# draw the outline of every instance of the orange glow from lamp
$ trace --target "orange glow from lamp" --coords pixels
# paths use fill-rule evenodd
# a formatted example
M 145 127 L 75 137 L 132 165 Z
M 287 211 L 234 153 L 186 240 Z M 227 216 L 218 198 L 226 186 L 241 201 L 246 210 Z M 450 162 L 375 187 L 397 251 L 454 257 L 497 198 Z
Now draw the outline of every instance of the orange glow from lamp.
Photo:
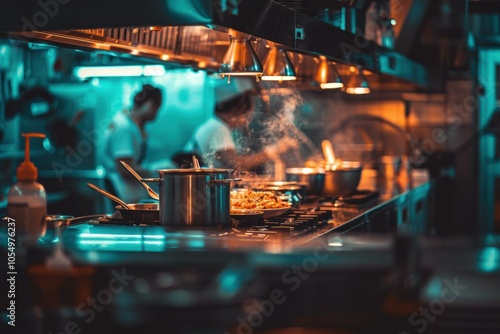
M 257 81 L 259 80 L 263 73 L 263 67 L 248 38 L 244 38 L 240 36 L 234 31 L 230 31 L 230 44 L 223 58 L 219 71 L 220 76 L 223 78 L 227 76 L 229 81 L 231 76 L 255 76 Z
M 352 66 L 350 68 L 351 74 L 346 85 L 345 92 L 349 94 L 357 95 L 368 94 L 370 93 L 370 87 L 368 81 L 364 75 L 361 69 L 356 67 Z
M 344 86 L 343 82 L 338 72 L 332 62 L 328 60 L 325 56 L 320 56 L 320 60 L 316 63 L 313 74 L 313 81 L 317 84 L 323 89 L 338 89 Z
M 264 72 L 261 80 L 270 81 L 277 81 L 281 82 L 286 81 L 296 80 L 296 73 L 293 65 L 285 50 L 280 49 L 276 47 L 270 47 L 267 55 L 264 61 Z

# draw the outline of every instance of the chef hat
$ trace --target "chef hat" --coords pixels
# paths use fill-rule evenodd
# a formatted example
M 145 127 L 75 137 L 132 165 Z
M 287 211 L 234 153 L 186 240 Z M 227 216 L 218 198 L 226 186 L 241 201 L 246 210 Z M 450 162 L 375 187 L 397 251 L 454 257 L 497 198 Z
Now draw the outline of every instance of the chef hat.
M 237 77 L 231 77 L 229 84 L 226 79 L 214 79 L 213 82 L 215 98 L 216 103 L 220 104 L 228 101 L 241 94 L 252 91 L 256 91 L 254 84 L 256 80 L 251 78 Z

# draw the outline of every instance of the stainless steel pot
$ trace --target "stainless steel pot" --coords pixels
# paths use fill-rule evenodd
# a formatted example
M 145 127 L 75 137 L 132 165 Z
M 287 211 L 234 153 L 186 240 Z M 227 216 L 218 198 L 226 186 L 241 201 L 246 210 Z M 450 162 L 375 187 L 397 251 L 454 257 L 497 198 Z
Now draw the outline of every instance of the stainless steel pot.
M 307 184 L 306 192 L 306 196 L 311 196 L 320 195 L 324 189 L 325 175 L 325 170 L 320 168 L 306 168 L 299 167 L 295 168 L 286 168 L 286 179 L 290 181 L 296 181 L 303 184 Z
M 159 190 L 160 224 L 165 226 L 176 227 L 207 227 L 218 228 L 231 227 L 230 212 L 230 186 L 232 181 L 236 181 L 239 179 L 230 179 L 229 175 L 232 170 L 228 169 L 209 169 L 201 168 L 199 169 L 173 169 L 159 170 L 160 175 L 159 179 L 144 179 L 143 181 L 150 182 L 154 181 L 159 183 Z
M 362 168 L 361 164 L 357 162 L 353 162 L 345 161 L 340 164 L 333 169 L 327 169 L 325 172 L 325 181 L 324 185 L 323 194 L 329 196 L 333 196 L 348 195 L 353 193 L 357 188 L 359 184 L 361 177 Z

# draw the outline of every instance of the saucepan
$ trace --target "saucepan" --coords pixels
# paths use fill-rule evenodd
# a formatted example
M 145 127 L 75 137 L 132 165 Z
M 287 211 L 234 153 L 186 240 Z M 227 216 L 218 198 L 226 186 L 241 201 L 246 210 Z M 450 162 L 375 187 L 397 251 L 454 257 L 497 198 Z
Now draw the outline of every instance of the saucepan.
M 232 182 L 242 180 L 228 178 L 233 169 L 203 168 L 189 168 L 187 169 L 169 169 L 159 170 L 160 178 L 143 179 L 144 182 L 158 182 L 159 186 L 159 194 L 160 224 L 165 226 L 174 227 L 199 228 L 203 227 L 216 228 L 231 228 L 230 211 L 230 187 Z
M 296 181 L 303 184 L 307 184 L 306 190 L 305 192 L 306 196 L 315 196 L 319 195 L 323 192 L 325 180 L 325 170 L 321 168 L 296 167 L 294 168 L 286 168 L 286 179 L 290 181 Z
M 321 143 L 324 157 L 326 162 L 325 171 L 325 182 L 323 191 L 323 195 L 330 196 L 336 196 L 349 195 L 356 191 L 360 181 L 362 169 L 361 163 L 353 161 L 343 161 L 336 158 L 332 143 L 328 140 L 323 140 Z
M 323 195 L 330 196 L 334 196 L 349 195 L 355 192 L 359 184 L 361 177 L 362 167 L 359 162 L 349 161 L 343 161 L 331 166 L 327 166 L 325 173 L 325 180 L 323 192 Z
M 90 183 L 87 183 L 87 186 L 104 196 L 119 204 L 119 205 L 115 207 L 117 209 L 124 220 L 134 223 L 145 224 L 159 224 L 159 203 L 138 203 L 128 204 L 123 201 L 119 198 L 108 192 Z

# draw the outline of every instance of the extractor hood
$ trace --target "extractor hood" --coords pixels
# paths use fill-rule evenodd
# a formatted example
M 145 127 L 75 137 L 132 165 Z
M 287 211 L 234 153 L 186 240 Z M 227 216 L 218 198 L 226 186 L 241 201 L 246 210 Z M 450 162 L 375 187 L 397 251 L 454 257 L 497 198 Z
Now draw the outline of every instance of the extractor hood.
M 118 2 L 90 0 L 82 1 L 56 0 L 49 3 L 30 1 L 10 2 L 0 14 L 0 31 L 9 38 L 30 41 L 34 40 L 63 45 L 156 58 L 161 61 L 174 61 L 198 68 L 211 68 L 217 66 L 229 42 L 227 28 L 234 29 L 260 40 L 269 41 L 279 44 L 287 51 L 312 57 L 324 56 L 338 63 L 358 66 L 370 72 L 413 84 L 417 87 L 431 91 L 440 89 L 440 79 L 437 73 L 391 48 L 386 48 L 364 38 L 364 32 L 347 29 L 330 24 L 299 10 L 287 7 L 276 1 L 266 0 L 170 0 L 128 1 Z

